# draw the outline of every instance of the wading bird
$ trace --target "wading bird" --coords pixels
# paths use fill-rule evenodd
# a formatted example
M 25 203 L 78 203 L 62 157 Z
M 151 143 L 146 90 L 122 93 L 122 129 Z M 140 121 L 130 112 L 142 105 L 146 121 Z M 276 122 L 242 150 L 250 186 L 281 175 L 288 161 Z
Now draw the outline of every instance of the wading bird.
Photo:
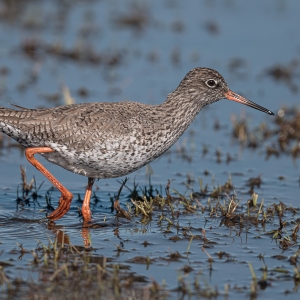
M 85 222 L 91 221 L 90 203 L 91 191 L 95 179 L 112 178 L 126 175 L 139 169 L 161 155 L 175 143 L 191 123 L 203 107 L 224 98 L 241 103 L 273 116 L 271 111 L 231 91 L 228 87 L 223 77 L 215 70 L 199 67 L 188 72 L 175 90 L 167 96 L 166 101 L 158 105 L 149 105 L 136 102 L 118 102 L 114 103 L 102 102 L 66 105 L 53 108 L 41 109 L 29 109 L 18 106 L 14 109 L 0 107 L 0 130 L 18 142 L 26 148 L 25 153 L 27 160 L 47 177 L 50 181 L 61 193 L 58 208 L 46 217 L 51 220 L 57 220 L 64 216 L 69 210 L 73 196 L 33 155 L 40 154 L 49 161 L 62 167 L 74 173 L 88 177 L 88 183 L 82 207 L 82 214 Z

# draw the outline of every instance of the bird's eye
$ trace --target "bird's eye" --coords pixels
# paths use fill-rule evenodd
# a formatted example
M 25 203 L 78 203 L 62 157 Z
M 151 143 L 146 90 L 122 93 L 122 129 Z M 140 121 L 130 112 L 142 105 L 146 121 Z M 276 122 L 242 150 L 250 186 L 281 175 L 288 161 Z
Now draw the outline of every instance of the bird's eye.
M 210 79 L 206 81 L 206 85 L 209 87 L 216 87 L 217 86 L 217 82 L 215 80 L 211 79 Z

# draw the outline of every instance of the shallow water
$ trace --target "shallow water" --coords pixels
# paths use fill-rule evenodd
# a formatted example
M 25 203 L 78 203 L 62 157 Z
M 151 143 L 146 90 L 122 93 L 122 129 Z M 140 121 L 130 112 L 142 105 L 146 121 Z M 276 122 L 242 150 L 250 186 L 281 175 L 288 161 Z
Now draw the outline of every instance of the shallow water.
M 296 1 L 188 1 L 139 1 L 131 3 L 116 0 L 112 1 L 81 1 L 68 5 L 44 1 L 27 1 L 15 10 L 7 9 L 5 3 L 0 3 L 0 45 L 0 105 L 6 106 L 11 103 L 27 107 L 49 107 L 66 104 L 62 95 L 62 86 L 67 86 L 75 102 L 112 101 L 129 100 L 155 104 L 162 102 L 190 69 L 199 66 L 215 68 L 225 77 L 231 89 L 277 113 L 282 106 L 299 106 L 299 93 L 293 89 L 299 82 L 299 57 L 300 45 L 298 36 L 300 3 Z M 233 226 L 220 225 L 220 218 L 210 218 L 199 211 L 195 214 L 181 214 L 179 226 L 187 226 L 192 234 L 199 235 L 199 239 L 194 239 L 187 255 L 190 238 L 183 235 L 183 230 L 168 229 L 167 220 L 159 224 L 160 211 L 156 213 L 153 220 L 145 226 L 137 216 L 130 221 L 116 220 L 111 208 L 110 198 L 117 194 L 120 184 L 116 178 L 97 182 L 96 196 L 101 200 L 92 206 L 94 222 L 103 224 L 104 219 L 106 227 L 90 228 L 89 232 L 95 256 L 106 256 L 127 265 L 136 273 L 154 279 L 161 284 L 164 280 L 170 292 L 176 288 L 185 264 L 194 269 L 186 278 L 191 284 L 198 273 L 201 284 L 219 288 L 222 293 L 225 284 L 230 284 L 229 299 L 249 298 L 251 277 L 247 262 L 251 263 L 258 278 L 262 276 L 263 263 L 268 267 L 270 285 L 259 291 L 257 297 L 277 299 L 299 299 L 298 285 L 293 281 L 294 269 L 288 259 L 297 252 L 298 244 L 284 251 L 265 233 L 279 227 L 277 218 L 265 228 L 258 226 L 247 226 L 241 231 Z M 266 206 L 281 201 L 288 206 L 299 208 L 299 159 L 294 161 L 287 155 L 265 159 L 264 146 L 254 151 L 240 147 L 232 138 L 231 115 L 245 115 L 252 129 L 263 121 L 272 127 L 273 117 L 224 100 L 203 109 L 184 135 L 168 152 L 146 167 L 130 175 L 128 187 L 132 188 L 134 180 L 142 187 L 149 186 L 149 172 L 153 186 L 163 193 L 168 179 L 172 180 L 171 188 L 187 195 L 192 191 L 199 192 L 198 177 L 211 189 L 218 184 L 224 184 L 230 175 L 237 194 L 244 206 L 249 198 L 247 182 L 249 178 L 261 175 L 262 186 L 254 189 Z M 39 241 L 46 243 L 64 230 L 73 245 L 83 245 L 82 224 L 77 212 L 80 201 L 76 201 L 78 192 L 82 198 L 87 179 L 68 172 L 41 159 L 45 165 L 75 196 L 70 212 L 56 223 L 57 227 L 51 228 L 46 223 L 33 221 L 44 217 L 46 212 L 45 194 L 51 186 L 46 180 L 40 189 L 38 201 L 16 206 L 17 188 L 20 182 L 20 165 L 26 167 L 28 181 L 34 174 L 38 186 L 45 178 L 27 163 L 21 150 L 7 146 L 11 142 L 5 138 L 0 157 L 0 239 L 1 261 L 10 260 L 13 265 L 5 268 L 12 277 L 20 275 L 25 279 L 28 274 L 28 263 L 32 258 L 32 253 L 26 253 L 20 258 L 10 251 L 18 248 L 16 242 L 33 251 Z M 289 66 L 296 68 L 291 81 L 281 80 L 277 81 L 266 75 L 266 70 L 277 65 Z M 78 49 L 81 59 L 73 59 L 71 55 L 50 53 L 49 47 L 55 44 L 69 51 Z M 117 21 L 131 15 L 143 17 L 139 26 L 121 26 Z M 203 227 L 210 242 L 206 249 L 214 261 L 209 263 L 207 254 L 202 251 L 203 242 L 201 238 Z M 132 259 L 139 256 L 148 257 L 152 260 L 151 266 L 141 263 L 133 263 Z M 285 215 L 292 227 L 299 215 L 299 210 L 295 213 Z M 123 209 L 128 202 L 128 190 L 124 189 L 121 195 Z M 51 193 L 52 203 L 55 207 L 60 194 L 56 190 Z M 182 257 L 170 262 L 169 254 L 178 251 Z M 217 163 L 216 152 L 221 150 L 221 162 Z M 235 159 L 226 164 L 227 152 Z M 216 119 L 221 126 L 221 130 L 214 130 Z M 116 245 L 122 245 L 123 252 L 116 251 Z M 187 187 L 187 177 L 195 180 Z M 219 259 L 220 250 L 228 254 Z M 203 144 L 209 152 L 203 156 Z M 180 240 L 174 242 L 171 238 L 178 235 Z M 202 205 L 207 205 L 207 198 L 201 200 Z M 258 258 L 260 254 L 264 256 L 264 262 Z M 101 55 L 100 63 L 94 60 Z M 203 175 L 206 169 L 211 175 Z M 151 243 L 145 248 L 144 241 Z

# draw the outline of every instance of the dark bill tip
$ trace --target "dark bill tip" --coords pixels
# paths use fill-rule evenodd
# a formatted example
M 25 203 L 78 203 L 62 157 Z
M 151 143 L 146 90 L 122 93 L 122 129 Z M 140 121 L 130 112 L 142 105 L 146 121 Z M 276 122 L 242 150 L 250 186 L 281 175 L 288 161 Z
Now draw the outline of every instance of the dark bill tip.
M 275 114 L 271 111 L 249 100 L 230 90 L 224 94 L 225 98 L 229 100 L 237 102 L 248 106 L 261 111 L 270 115 L 274 115 Z

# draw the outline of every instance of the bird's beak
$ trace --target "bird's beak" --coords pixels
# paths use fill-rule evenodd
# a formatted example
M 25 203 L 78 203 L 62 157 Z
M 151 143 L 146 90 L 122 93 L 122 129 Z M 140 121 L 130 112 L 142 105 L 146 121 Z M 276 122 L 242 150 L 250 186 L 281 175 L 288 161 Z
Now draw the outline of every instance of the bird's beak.
M 274 115 L 274 113 L 267 109 L 245 98 L 234 92 L 230 90 L 228 92 L 224 93 L 225 98 L 229 100 L 237 102 L 248 106 L 266 113 L 270 115 Z

